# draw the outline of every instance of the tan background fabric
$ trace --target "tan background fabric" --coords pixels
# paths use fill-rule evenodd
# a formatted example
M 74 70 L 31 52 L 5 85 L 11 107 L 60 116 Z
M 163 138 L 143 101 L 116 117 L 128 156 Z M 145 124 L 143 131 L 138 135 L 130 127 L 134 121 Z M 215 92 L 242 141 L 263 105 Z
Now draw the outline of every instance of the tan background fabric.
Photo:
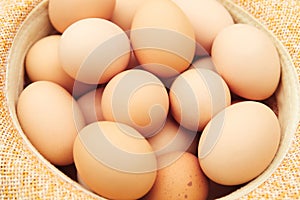
M 95 197 L 85 191 L 70 179 L 59 176 L 57 171 L 45 164 L 36 156 L 32 152 L 28 147 L 12 123 L 7 104 L 6 97 L 6 91 L 7 87 L 5 84 L 7 63 L 8 59 L 14 59 L 8 57 L 10 48 L 16 33 L 22 22 L 30 12 L 41 0 L 0 0 L 0 53 L 1 57 L 0 64 L 0 199 L 87 199 Z M 270 30 L 274 33 L 287 49 L 294 63 L 300 80 L 300 0 L 232 0 L 238 5 L 242 7 L 256 18 Z M 300 127 L 298 123 L 298 127 L 293 138 L 287 154 L 271 177 L 254 190 L 244 195 L 243 199 L 300 199 Z

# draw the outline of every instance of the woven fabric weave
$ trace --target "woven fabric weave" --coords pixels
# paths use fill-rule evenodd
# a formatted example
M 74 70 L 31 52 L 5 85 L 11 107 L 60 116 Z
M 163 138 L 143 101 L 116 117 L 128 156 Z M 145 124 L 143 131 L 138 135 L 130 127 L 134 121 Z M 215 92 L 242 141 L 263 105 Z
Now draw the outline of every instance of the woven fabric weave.
M 9 52 L 15 36 L 23 21 L 33 8 L 39 4 L 42 0 L 0 0 L 0 53 L 1 57 L 0 64 L 0 199 L 94 199 L 95 196 L 85 191 L 71 180 L 57 175 L 57 170 L 54 170 L 39 159 L 26 144 L 15 127 L 11 119 L 6 96 L 7 85 L 5 85 L 7 65 L 8 60 L 14 58 L 9 58 Z M 240 6 L 256 18 L 272 32 L 273 32 L 287 49 L 296 68 L 299 80 L 300 80 L 300 0 L 233 0 L 233 2 Z M 244 195 L 241 199 L 300 199 L 300 127 L 298 123 L 298 127 L 290 144 L 288 152 L 276 170 L 267 180 L 254 190 Z

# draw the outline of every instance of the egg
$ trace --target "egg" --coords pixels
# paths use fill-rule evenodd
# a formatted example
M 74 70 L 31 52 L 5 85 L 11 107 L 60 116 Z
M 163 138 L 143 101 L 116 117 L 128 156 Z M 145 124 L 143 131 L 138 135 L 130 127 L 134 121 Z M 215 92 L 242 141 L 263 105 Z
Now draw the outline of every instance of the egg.
M 227 10 L 220 2 L 213 0 L 173 0 L 183 11 L 186 15 L 190 21 L 194 29 L 195 33 L 196 40 L 198 48 L 200 49 L 204 48 L 208 54 L 210 53 L 213 42 L 218 33 L 226 27 L 227 27 L 235 23 L 234 22 L 230 14 Z
M 188 68 L 193 59 L 195 51 L 195 36 L 193 28 L 189 20 L 180 8 L 170 0 L 150 0 L 152 1 L 147 1 L 138 8 L 133 18 L 130 35 L 132 45 L 136 58 L 143 67 L 143 68 L 160 77 L 165 78 L 177 75 Z
M 212 117 L 227 106 L 229 106 L 231 101 L 230 92 L 228 87 L 223 79 L 216 73 L 212 71 L 207 69 L 198 68 L 194 68 L 184 72 L 175 79 L 171 86 L 169 94 L 171 114 L 178 123 L 184 127 L 192 131 L 201 131 L 206 125 Z
M 147 1 L 148 0 L 129 0 L 131 1 L 123 0 L 116 0 L 116 3 L 114 11 L 112 16 L 111 21 L 121 27 L 124 31 L 129 32 L 131 28 L 132 21 L 135 14 L 135 13 L 143 3 Z
M 102 112 L 101 103 L 104 87 L 100 87 L 100 88 L 95 89 L 80 97 L 77 101 L 78 104 L 84 116 L 86 123 L 89 124 L 93 122 L 99 121 L 103 121 L 104 119 Z
M 204 173 L 213 181 L 219 184 L 226 185 L 237 185 L 245 183 L 259 176 L 269 165 L 272 161 L 277 151 L 279 145 L 281 134 L 279 121 L 273 111 L 268 107 L 262 103 L 251 101 L 242 101 L 234 104 L 226 108 L 216 115 L 208 124 L 205 128 L 200 138 L 199 146 L 198 150 L 199 154 L 199 162 Z
M 145 195 L 152 187 L 156 178 L 157 170 L 157 162 L 156 157 L 150 145 L 139 132 L 127 125 L 119 123 L 106 121 L 92 123 L 81 130 L 74 143 L 74 161 L 79 174 L 83 182 L 93 191 L 103 197 L 110 199 L 137 199 Z
M 55 82 L 61 85 L 69 91 L 72 91 L 74 81 L 62 68 L 58 56 L 58 49 L 59 43 L 61 36 L 59 35 L 50 35 L 52 36 L 47 36 L 37 41 L 33 45 L 29 50 L 26 56 L 25 68 L 28 75 L 31 81 L 47 80 Z
M 84 0 L 86 1 L 78 0 L 49 0 L 49 5 L 48 9 L 49 17 L 51 23 L 58 32 L 63 33 L 67 27 L 79 20 L 89 18 L 98 18 L 109 19 L 112 17 L 113 11 L 115 7 L 115 0 Z
M 30 48 L 26 55 L 25 62 L 25 66 L 26 72 L 28 76 L 31 81 L 51 81 L 56 83 L 60 85 L 70 92 L 75 97 L 77 97 L 88 91 L 92 89 L 93 85 L 83 83 L 76 81 L 76 89 L 75 91 L 73 87 L 75 83 L 75 80 L 68 75 L 63 69 L 60 62 L 58 54 L 58 49 L 61 35 L 51 35 L 42 38 L 33 44 Z
M 17 114 L 19 122 L 25 134 L 33 145 L 47 160 L 56 165 L 68 165 L 73 163 L 73 155 L 72 151 L 75 138 L 79 130 L 85 126 L 85 121 L 77 103 L 67 91 L 57 84 L 47 81 L 38 81 L 33 83 L 32 83 L 23 90 L 19 97 L 17 104 Z
M 200 134 L 197 133 L 184 128 L 177 123 L 172 117 L 173 116 L 168 116 L 168 117 L 162 129 L 157 133 L 152 136 L 147 138 L 148 141 L 152 147 L 156 154 L 158 156 L 172 152 L 181 151 L 186 151 L 196 155 L 197 154 L 199 137 Z
M 222 30 L 217 36 L 213 44 L 211 56 L 218 72 L 224 79 L 232 92 L 244 98 L 251 100 L 262 100 L 271 96 L 277 88 L 280 78 L 281 68 L 278 52 L 273 42 L 264 32 L 253 26 L 245 24 L 234 24 Z
M 150 191 L 141 200 L 180 200 L 184 199 L 199 200 L 206 200 L 208 193 L 208 181 L 206 177 L 203 173 L 200 167 L 197 157 L 189 153 L 185 153 L 177 155 L 176 156 L 177 152 L 166 154 L 161 156 L 158 160 L 159 163 L 163 163 L 164 167 L 159 169 L 157 173 L 157 177 L 155 181 L 154 185 Z M 178 159 L 174 160 L 175 156 Z
M 140 132 L 143 136 L 148 137 L 154 134 L 162 128 L 166 120 L 169 109 L 169 100 L 167 91 L 162 82 L 154 75 L 146 71 L 139 69 L 132 69 L 120 73 L 111 79 L 106 86 L 103 92 L 101 105 L 103 114 L 105 120 L 120 122 L 131 126 Z
M 88 18 L 76 22 L 67 28 L 62 35 L 59 47 L 59 56 L 62 67 L 70 76 L 79 81 L 90 84 L 102 84 L 107 82 L 118 73 L 126 69 L 130 58 L 130 41 L 126 34 L 121 28 L 109 21 L 104 19 Z

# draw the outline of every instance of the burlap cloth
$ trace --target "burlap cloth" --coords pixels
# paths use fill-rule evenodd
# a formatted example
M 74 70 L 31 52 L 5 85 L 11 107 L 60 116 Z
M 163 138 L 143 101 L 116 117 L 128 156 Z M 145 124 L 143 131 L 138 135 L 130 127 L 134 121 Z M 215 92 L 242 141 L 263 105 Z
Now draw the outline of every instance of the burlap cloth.
M 18 132 L 12 122 L 8 109 L 6 95 L 6 87 L 5 83 L 7 62 L 10 48 L 18 29 L 28 14 L 42 0 L 0 0 L 0 24 L 1 28 L 0 37 L 0 53 L 1 57 L 0 68 L 0 199 L 91 199 L 96 197 L 87 192 L 69 178 L 65 177 L 52 167 L 48 165 L 32 152 Z M 298 78 L 300 78 L 300 0 L 232 0 L 237 4 L 242 7 L 261 22 L 264 25 L 281 41 L 288 51 L 297 70 Z M 298 123 L 298 127 L 293 137 L 287 153 L 274 173 L 264 182 L 255 189 L 245 194 L 241 199 L 300 199 L 300 127 Z

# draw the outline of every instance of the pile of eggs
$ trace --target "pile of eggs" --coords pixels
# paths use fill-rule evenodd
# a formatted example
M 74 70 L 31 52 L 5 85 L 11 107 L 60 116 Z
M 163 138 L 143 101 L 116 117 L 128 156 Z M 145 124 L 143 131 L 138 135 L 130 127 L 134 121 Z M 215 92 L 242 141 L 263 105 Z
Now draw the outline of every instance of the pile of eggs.
M 29 81 L 19 97 L 17 105 L 17 116 L 23 131 L 34 146 L 48 161 L 57 166 L 65 166 L 75 163 L 79 182 L 90 190 L 103 197 L 110 199 L 207 199 L 211 189 L 209 182 L 229 186 L 245 184 L 260 175 L 271 163 L 277 151 L 280 140 L 280 127 L 276 114 L 263 101 L 271 97 L 277 89 L 280 79 L 280 63 L 277 51 L 270 38 L 256 27 L 245 24 L 235 24 L 229 12 L 216 0 L 107 0 L 49 0 L 49 18 L 56 32 L 35 42 L 28 51 L 25 62 L 26 75 Z

